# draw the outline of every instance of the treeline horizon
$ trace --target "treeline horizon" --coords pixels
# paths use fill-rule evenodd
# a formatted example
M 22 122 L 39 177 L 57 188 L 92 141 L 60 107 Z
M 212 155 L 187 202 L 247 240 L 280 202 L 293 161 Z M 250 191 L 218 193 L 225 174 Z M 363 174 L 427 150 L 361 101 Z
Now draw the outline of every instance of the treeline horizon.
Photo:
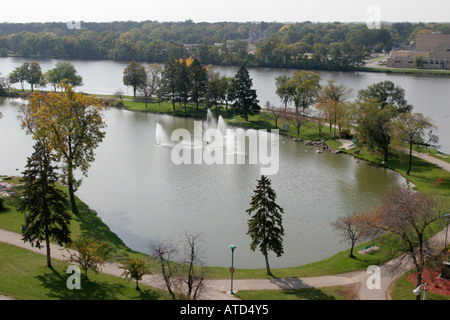
M 58 22 L 38 23 L 0 23 L 0 57 L 17 56 L 29 58 L 82 59 L 92 59 L 165 63 L 170 56 L 178 59 L 197 58 L 204 64 L 231 66 L 245 65 L 249 67 L 279 67 L 305 69 L 340 70 L 353 70 L 363 65 L 363 61 L 373 53 L 387 53 L 394 48 L 409 44 L 417 33 L 428 33 L 435 32 L 450 33 L 450 24 L 442 23 L 418 23 L 400 22 L 382 25 L 381 29 L 369 29 L 365 23 L 313 22 L 282 23 L 278 22 L 202 22 L 196 23 L 191 20 L 180 22 L 135 21 L 95 22 L 80 22 L 80 29 L 73 28 L 69 23 Z

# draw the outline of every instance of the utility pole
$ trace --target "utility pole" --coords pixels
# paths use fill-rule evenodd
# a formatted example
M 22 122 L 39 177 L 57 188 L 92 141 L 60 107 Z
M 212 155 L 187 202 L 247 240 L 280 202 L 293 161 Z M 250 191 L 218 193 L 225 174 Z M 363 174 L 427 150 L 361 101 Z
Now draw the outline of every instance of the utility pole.
M 112 22 L 113 36 L 113 59 L 114 61 L 116 57 L 115 56 L 115 30 L 114 21 Z

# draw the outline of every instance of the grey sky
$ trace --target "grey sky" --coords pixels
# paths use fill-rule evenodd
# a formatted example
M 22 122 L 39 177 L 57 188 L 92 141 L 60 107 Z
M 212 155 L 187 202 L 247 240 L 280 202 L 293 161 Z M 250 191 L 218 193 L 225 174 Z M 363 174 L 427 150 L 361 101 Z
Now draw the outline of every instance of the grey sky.
M 78 1 L 44 0 L 40 1 L 32 0 L 2 2 L 0 14 L 0 22 L 66 22 L 71 20 L 78 21 L 101 22 L 130 20 L 137 21 L 151 20 L 164 21 L 183 21 L 189 19 L 200 22 L 237 21 L 235 22 L 256 21 L 299 22 L 308 20 L 315 22 L 366 22 L 372 15 L 366 10 L 373 4 L 380 9 L 381 20 L 395 22 L 446 22 L 450 21 L 450 0 L 439 0 L 423 2 L 384 0 L 289 0 L 231 0 L 223 1 L 201 0 L 149 0 L 145 1 L 133 0 L 119 1 L 115 0 L 107 1 L 84 0 Z

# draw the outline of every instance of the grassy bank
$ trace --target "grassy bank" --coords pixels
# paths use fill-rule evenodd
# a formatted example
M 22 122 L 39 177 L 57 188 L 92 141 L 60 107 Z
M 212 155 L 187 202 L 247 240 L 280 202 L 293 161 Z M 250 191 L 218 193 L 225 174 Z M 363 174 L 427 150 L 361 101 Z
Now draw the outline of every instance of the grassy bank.
M 162 290 L 158 290 L 142 285 L 140 291 L 135 290 L 135 283 L 113 276 L 101 273 L 96 274 L 90 271 L 88 280 L 81 279 L 81 290 L 69 290 L 66 284 L 67 280 L 70 275 L 65 272 L 70 264 L 56 260 L 52 261 L 53 269 L 46 268 L 46 256 L 31 251 L 0 242 L 0 293 L 17 299 L 26 300 L 166 300 L 170 299 L 168 293 Z
M 406 278 L 414 271 L 410 271 L 398 278 L 395 283 L 392 287 L 390 294 L 393 300 L 414 300 L 416 296 L 412 295 L 412 291 L 416 288 L 416 284 L 413 283 Z M 446 296 L 437 294 L 427 290 L 426 296 L 426 300 L 450 300 L 450 296 Z M 421 298 L 423 300 L 423 293 Z
M 142 254 L 129 249 L 119 237 L 109 229 L 95 213 L 91 212 L 89 207 L 79 199 L 77 197 L 77 204 L 79 211 L 79 216 L 72 216 L 71 227 L 72 240 L 81 237 L 90 237 L 99 241 L 103 241 L 110 244 L 112 248 L 111 255 L 112 260 L 119 261 L 132 256 L 142 256 Z M 20 203 L 20 198 L 22 195 L 21 179 L 15 176 L 13 180 L 7 181 L 19 185 L 14 189 L 15 195 L 9 198 L 5 201 L 5 209 L 0 212 L 0 228 L 13 232 L 21 233 L 21 228 L 24 223 L 24 213 L 19 211 Z M 66 187 L 60 186 L 60 188 L 67 192 Z M 68 206 L 68 211 L 71 211 Z
M 390 169 L 399 173 L 416 186 L 417 189 L 423 192 L 431 192 L 438 191 L 445 195 L 450 195 L 450 173 L 417 157 L 413 157 L 413 164 L 410 176 L 406 175 L 406 171 L 408 167 L 408 155 L 393 149 L 391 150 L 390 159 L 387 163 L 383 163 L 383 158 L 381 154 L 364 147 L 358 146 L 360 152 L 359 156 L 354 154 L 355 149 L 342 151 L 347 154 L 370 162 L 378 166 Z M 186 113 L 184 107 L 176 106 L 176 110 L 172 110 L 172 104 L 168 103 L 149 103 L 146 109 L 145 102 L 124 100 L 124 109 L 143 112 L 160 113 L 171 115 L 206 119 L 206 108 L 202 105 L 198 111 L 194 105 L 188 105 Z M 312 121 L 305 123 L 300 129 L 299 134 L 294 126 L 290 125 L 290 130 L 283 130 L 281 127 L 281 120 L 279 120 L 277 126 L 281 134 L 294 138 L 298 138 L 306 140 L 325 139 L 328 145 L 337 151 L 342 144 L 332 137 L 335 130 L 330 130 L 329 126 L 324 126 L 320 135 L 318 124 Z M 216 112 L 215 106 L 211 110 L 215 116 L 221 115 L 226 120 L 229 125 L 236 126 L 248 129 L 275 129 L 275 122 L 265 119 L 263 114 L 252 116 L 246 121 L 241 117 L 230 114 L 225 108 L 221 108 Z M 450 157 L 432 150 L 431 155 L 439 159 L 450 162 Z M 435 185 L 437 178 L 443 178 L 443 183 L 439 185 Z
M 387 74 L 410 75 L 420 76 L 439 77 L 450 77 L 450 70 L 436 70 L 418 69 L 396 68 L 389 68 L 385 67 L 381 68 L 371 67 L 360 67 L 356 69 L 356 71 L 365 72 L 385 73 Z

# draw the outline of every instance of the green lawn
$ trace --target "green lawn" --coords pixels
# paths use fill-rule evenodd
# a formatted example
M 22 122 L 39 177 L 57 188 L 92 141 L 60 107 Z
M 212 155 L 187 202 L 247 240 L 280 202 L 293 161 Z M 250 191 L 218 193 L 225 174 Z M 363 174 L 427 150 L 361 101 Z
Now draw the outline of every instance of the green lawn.
M 392 289 L 391 296 L 393 300 L 415 300 L 416 298 L 412 291 L 416 288 L 416 285 L 407 279 L 407 276 L 414 272 L 412 271 L 403 275 L 395 281 Z M 426 296 L 426 300 L 450 300 L 450 296 L 445 296 L 433 293 L 434 292 L 427 291 Z M 421 299 L 423 299 L 423 295 L 422 297 Z
M 355 149 L 343 151 L 357 157 L 371 162 L 382 167 L 388 168 L 397 172 L 415 185 L 417 190 L 427 193 L 439 192 L 441 194 L 446 196 L 450 195 L 450 173 L 435 165 L 427 162 L 417 157 L 413 157 L 412 167 L 409 177 L 406 173 L 409 161 L 409 155 L 406 154 L 393 149 L 391 149 L 388 163 L 383 163 L 383 157 L 381 154 L 363 147 L 358 146 L 356 149 L 360 150 L 360 155 L 354 155 Z M 326 141 L 332 148 L 338 148 L 341 144 L 336 141 Z M 437 180 L 442 178 L 442 184 L 436 185 Z
M 140 285 L 141 291 L 135 290 L 135 283 L 127 281 L 121 278 L 101 273 L 96 274 L 92 271 L 88 273 L 88 280 L 85 280 L 83 274 L 81 277 L 81 288 L 72 290 L 68 289 L 66 284 L 68 277 L 73 274 L 66 272 L 69 264 L 56 260 L 52 261 L 53 269 L 46 268 L 46 256 L 31 251 L 0 242 L 0 293 L 6 295 L 23 300 L 167 300 L 171 297 L 164 291 L 154 289 L 144 285 Z

